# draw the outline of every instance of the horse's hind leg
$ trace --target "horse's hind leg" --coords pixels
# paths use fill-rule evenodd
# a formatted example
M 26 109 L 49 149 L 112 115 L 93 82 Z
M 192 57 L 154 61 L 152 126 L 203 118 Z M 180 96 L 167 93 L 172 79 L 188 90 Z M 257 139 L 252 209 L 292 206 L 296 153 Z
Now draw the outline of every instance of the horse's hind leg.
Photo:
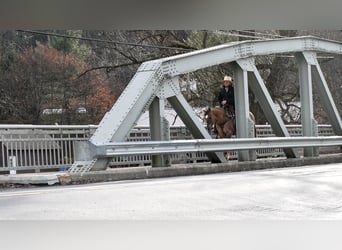
M 220 138 L 224 138 L 225 136 L 224 132 L 221 126 L 217 125 L 216 126 L 217 134 L 218 134 Z
M 234 133 L 235 133 L 233 124 L 231 124 L 233 123 L 228 121 L 228 122 L 225 123 L 223 129 L 224 137 L 227 138 L 231 138 Z M 229 151 L 225 151 L 227 152 L 224 152 L 224 156 L 227 161 L 229 161 L 230 157 L 230 155 Z
M 227 152 L 224 152 L 224 156 L 227 161 L 229 161 L 230 156 L 229 151 L 225 151 Z
M 226 123 L 225 124 L 223 128 L 224 137 L 226 138 L 230 138 L 234 135 L 235 131 L 234 130 L 234 126 L 228 122 Z

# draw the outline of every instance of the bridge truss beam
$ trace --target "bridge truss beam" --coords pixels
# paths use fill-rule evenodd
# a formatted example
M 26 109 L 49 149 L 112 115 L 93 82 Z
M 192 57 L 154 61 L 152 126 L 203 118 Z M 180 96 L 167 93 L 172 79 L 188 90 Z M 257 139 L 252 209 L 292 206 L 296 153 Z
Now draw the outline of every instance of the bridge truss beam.
M 283 53 L 304 53 L 296 55 L 300 62 L 300 76 L 301 82 L 305 83 L 302 88 L 302 97 L 307 90 L 311 94 L 311 65 L 313 69 L 313 76 L 323 94 L 322 99 L 334 129 L 338 135 L 342 134 L 341 120 L 315 56 L 310 52 L 324 52 L 338 54 L 342 54 L 342 43 L 326 40 L 310 36 L 306 37 L 285 38 L 272 40 L 235 42 L 197 51 L 143 63 L 111 110 L 105 115 L 94 134 L 90 139 L 88 145 L 80 145 L 78 156 L 85 156 L 90 160 L 95 157 L 98 148 L 112 142 L 123 142 L 138 119 L 144 111 L 149 110 L 152 117 L 151 126 L 153 128 L 152 139 L 167 140 L 168 138 L 164 133 L 168 126 L 164 121 L 162 104 L 167 98 L 196 139 L 209 139 L 210 136 L 198 119 L 190 106 L 181 94 L 178 81 L 180 75 L 200 69 L 224 63 L 237 62 L 235 73 L 242 86 L 236 86 L 237 92 L 236 102 L 242 104 L 237 109 L 238 138 L 248 138 L 252 137 L 251 129 L 252 125 L 248 115 L 249 111 L 247 93 L 249 86 L 257 96 L 266 116 L 278 136 L 288 136 L 286 129 L 275 109 L 269 94 L 251 58 L 256 56 Z M 308 98 L 303 101 L 305 115 L 303 119 L 305 126 L 305 134 L 314 136 L 312 109 L 312 97 L 309 93 Z M 252 151 L 241 149 L 238 159 L 249 160 L 254 158 Z M 91 169 L 105 169 L 108 161 L 99 158 Z M 209 151 L 208 156 L 214 161 L 225 161 L 220 153 Z M 155 157 L 155 165 L 168 166 L 167 158 Z M 285 152 L 288 157 L 298 157 L 293 149 L 286 147 Z M 314 148 L 306 150 L 306 155 L 315 155 Z

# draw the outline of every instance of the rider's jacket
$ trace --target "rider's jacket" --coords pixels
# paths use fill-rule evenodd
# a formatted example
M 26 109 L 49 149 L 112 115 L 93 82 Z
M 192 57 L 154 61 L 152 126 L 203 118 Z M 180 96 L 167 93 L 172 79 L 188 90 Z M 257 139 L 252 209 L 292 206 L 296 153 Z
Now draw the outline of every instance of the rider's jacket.
M 220 107 L 224 107 L 224 105 L 222 105 L 222 101 L 225 100 L 227 101 L 227 104 L 225 105 L 231 106 L 235 110 L 234 93 L 234 88 L 233 86 L 229 86 L 227 87 L 223 86 L 220 90 L 218 97 L 219 102 L 220 106 Z

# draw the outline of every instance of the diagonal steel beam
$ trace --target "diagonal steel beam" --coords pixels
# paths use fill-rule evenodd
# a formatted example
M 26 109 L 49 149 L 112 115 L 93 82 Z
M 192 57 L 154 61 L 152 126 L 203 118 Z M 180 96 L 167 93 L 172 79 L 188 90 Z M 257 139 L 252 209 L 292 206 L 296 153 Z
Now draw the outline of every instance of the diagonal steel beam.
M 326 113 L 331 123 L 333 129 L 336 135 L 342 135 L 342 123 L 340 114 L 333 99 L 327 83 L 324 76 L 319 64 L 317 60 L 317 58 L 314 58 L 313 68 L 312 73 L 314 81 L 317 87 L 319 92 L 319 96 L 326 111 Z
M 285 125 L 276 109 L 272 99 L 254 63 L 254 58 L 250 58 L 246 59 L 240 60 L 237 61 L 241 67 L 243 67 L 248 71 L 249 87 L 256 97 L 263 111 L 266 118 L 271 125 L 274 132 L 277 136 L 282 137 L 288 137 L 290 136 L 285 126 Z M 299 153 L 294 149 L 288 148 L 284 148 L 285 155 L 289 158 L 297 158 Z
M 211 139 L 211 137 L 207 131 L 204 127 L 200 120 L 196 115 L 191 107 L 187 102 L 181 93 L 178 93 L 180 94 L 168 98 L 168 100 L 177 113 L 190 131 L 195 139 Z M 221 152 L 208 152 L 207 155 L 209 159 L 213 162 L 225 162 L 226 160 Z M 186 149 L 183 150 L 186 151 Z
M 104 117 L 101 121 L 98 128 L 90 139 L 91 143 L 95 144 L 113 141 L 124 141 L 124 140 L 143 112 L 149 108 L 149 106 L 154 99 L 159 88 L 162 77 L 160 70 L 159 72 L 161 62 L 157 60 L 144 63 L 139 68 L 137 72 L 123 92 L 112 108 Z

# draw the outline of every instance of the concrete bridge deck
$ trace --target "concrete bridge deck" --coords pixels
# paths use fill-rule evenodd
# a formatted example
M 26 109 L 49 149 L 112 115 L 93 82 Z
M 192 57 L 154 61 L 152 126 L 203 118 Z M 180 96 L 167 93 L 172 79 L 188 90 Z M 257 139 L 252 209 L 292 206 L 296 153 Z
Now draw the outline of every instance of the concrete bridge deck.
M 225 163 L 219 163 L 213 164 L 208 162 L 206 163 L 176 164 L 169 167 L 153 167 L 149 166 L 143 167 L 135 167 L 112 169 L 107 170 L 82 173 L 75 173 L 71 174 L 66 172 L 36 173 L 9 175 L 0 175 L 0 187 L 8 187 L 14 184 L 27 185 L 57 185 L 80 184 L 102 182 L 156 178 L 180 176 L 199 175 L 205 174 L 235 172 L 276 168 L 295 167 L 309 165 L 316 165 L 342 162 L 342 153 L 337 154 L 323 155 L 316 157 L 312 157 L 289 159 L 282 158 L 266 159 L 261 159 L 256 161 L 244 162 L 232 161 Z

